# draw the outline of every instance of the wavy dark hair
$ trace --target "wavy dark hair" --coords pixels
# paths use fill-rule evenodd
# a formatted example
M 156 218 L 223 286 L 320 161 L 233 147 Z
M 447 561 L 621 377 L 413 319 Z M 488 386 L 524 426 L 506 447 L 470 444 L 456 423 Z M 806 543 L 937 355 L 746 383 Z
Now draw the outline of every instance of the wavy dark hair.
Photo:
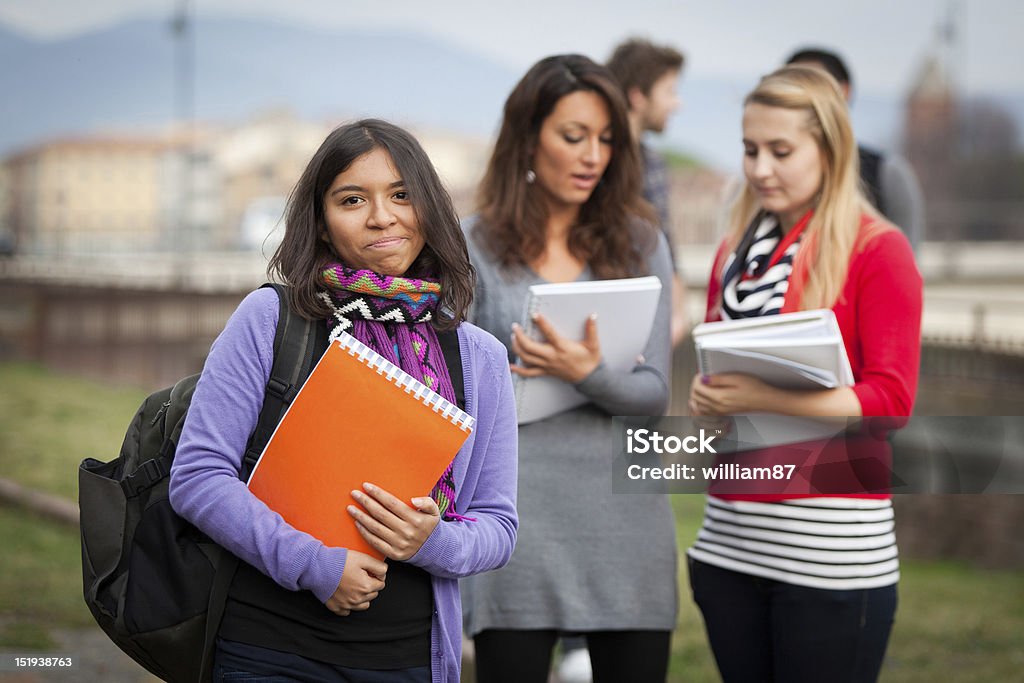
M 612 126 L 612 152 L 608 167 L 588 200 L 584 203 L 569 236 L 569 249 L 575 257 L 588 263 L 598 278 L 626 277 L 645 273 L 644 257 L 652 250 L 657 240 L 653 210 L 641 195 L 641 164 L 637 145 L 632 138 L 624 95 L 609 69 L 580 54 L 549 56 L 533 66 L 511 92 L 505 104 L 503 122 L 478 195 L 479 226 L 478 241 L 505 268 L 524 267 L 542 254 L 546 244 L 547 207 L 537 194 L 542 190 L 525 180 L 543 123 L 561 98 L 578 91 L 596 92 L 607 104 Z
M 425 241 L 424 248 L 406 273 L 411 276 L 437 278 L 442 288 L 439 309 L 446 314 L 436 316 L 433 325 L 439 330 L 453 329 L 464 319 L 472 299 L 474 272 L 469 262 L 466 244 L 450 196 L 425 152 L 415 138 L 402 128 L 378 119 L 364 119 L 337 128 L 331 132 L 311 159 L 289 196 L 285 217 L 286 223 L 284 237 L 269 263 L 268 272 L 272 278 L 291 285 L 291 303 L 295 311 L 308 319 L 325 318 L 331 313 L 317 294 L 322 288 L 320 274 L 326 264 L 338 258 L 321 237 L 327 229 L 324 207 L 325 194 L 337 176 L 359 158 L 377 148 L 387 152 L 404 183 Z

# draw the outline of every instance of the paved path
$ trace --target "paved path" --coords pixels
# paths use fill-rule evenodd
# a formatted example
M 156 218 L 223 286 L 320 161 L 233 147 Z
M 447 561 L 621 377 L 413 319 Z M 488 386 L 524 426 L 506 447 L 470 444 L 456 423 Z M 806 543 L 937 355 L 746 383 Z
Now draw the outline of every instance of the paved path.
M 51 634 L 58 645 L 50 652 L 33 652 L 12 648 L 2 648 L 0 652 L 44 656 L 73 655 L 76 667 L 70 669 L 38 669 L 21 672 L 0 671 L 0 680 L 4 683 L 159 683 L 160 679 L 151 675 L 117 648 L 98 627 L 69 630 L 52 630 Z

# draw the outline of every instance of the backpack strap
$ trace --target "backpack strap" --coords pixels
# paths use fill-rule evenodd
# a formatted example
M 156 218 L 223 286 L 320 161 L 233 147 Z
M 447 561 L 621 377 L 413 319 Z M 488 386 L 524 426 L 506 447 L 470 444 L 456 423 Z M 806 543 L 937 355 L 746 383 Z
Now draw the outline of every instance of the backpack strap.
M 244 455 L 240 472 L 240 479 L 247 481 L 281 418 L 319 359 L 316 354 L 326 333 L 324 321 L 311 321 L 296 314 L 289 305 L 289 288 L 277 283 L 266 283 L 261 287 L 273 287 L 279 296 L 279 314 L 274 343 L 274 359 L 259 418 Z
M 279 313 L 274 342 L 274 359 L 258 421 L 246 449 L 239 474 L 242 481 L 247 481 L 266 445 L 288 407 L 311 372 L 327 342 L 327 331 L 325 322 L 306 320 L 290 308 L 288 287 L 277 283 L 266 283 L 261 287 L 274 287 L 279 299 Z M 209 599 L 203 650 L 200 683 L 211 681 L 216 638 L 226 605 L 227 598 L 239 561 L 236 556 L 217 546 L 220 556 Z
M 869 201 L 880 213 L 885 214 L 886 210 L 881 185 L 881 169 L 883 158 L 879 152 L 864 146 L 858 146 L 858 151 L 860 166 L 860 175 L 862 186 Z

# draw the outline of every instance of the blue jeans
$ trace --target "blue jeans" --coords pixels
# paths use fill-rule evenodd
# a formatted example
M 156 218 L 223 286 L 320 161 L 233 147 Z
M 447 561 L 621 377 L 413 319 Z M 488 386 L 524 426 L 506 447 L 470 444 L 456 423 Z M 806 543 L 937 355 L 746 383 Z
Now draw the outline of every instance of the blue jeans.
M 214 661 L 212 679 L 216 683 L 431 683 L 430 666 L 393 670 L 378 670 L 356 669 L 319 662 L 288 653 L 236 642 L 218 640 Z
M 872 683 L 878 679 L 897 605 L 896 585 L 860 590 L 827 590 L 803 587 L 723 569 L 689 559 L 690 581 L 694 599 L 702 613 L 713 653 L 724 683 L 818 683 Z

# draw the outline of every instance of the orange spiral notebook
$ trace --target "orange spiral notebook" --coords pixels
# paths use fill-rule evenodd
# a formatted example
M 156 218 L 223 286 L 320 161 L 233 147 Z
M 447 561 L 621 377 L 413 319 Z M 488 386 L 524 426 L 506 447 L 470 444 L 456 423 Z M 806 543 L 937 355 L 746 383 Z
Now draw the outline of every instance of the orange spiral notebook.
M 262 454 L 248 482 L 249 490 L 296 528 L 312 535 L 327 545 L 352 549 L 383 559 L 361 536 L 345 507 L 354 503 L 350 491 L 361 489 L 363 482 L 375 483 L 410 505 L 411 498 L 427 496 L 472 431 L 475 419 L 347 333 L 343 333 L 328 348 L 286 412 Z

